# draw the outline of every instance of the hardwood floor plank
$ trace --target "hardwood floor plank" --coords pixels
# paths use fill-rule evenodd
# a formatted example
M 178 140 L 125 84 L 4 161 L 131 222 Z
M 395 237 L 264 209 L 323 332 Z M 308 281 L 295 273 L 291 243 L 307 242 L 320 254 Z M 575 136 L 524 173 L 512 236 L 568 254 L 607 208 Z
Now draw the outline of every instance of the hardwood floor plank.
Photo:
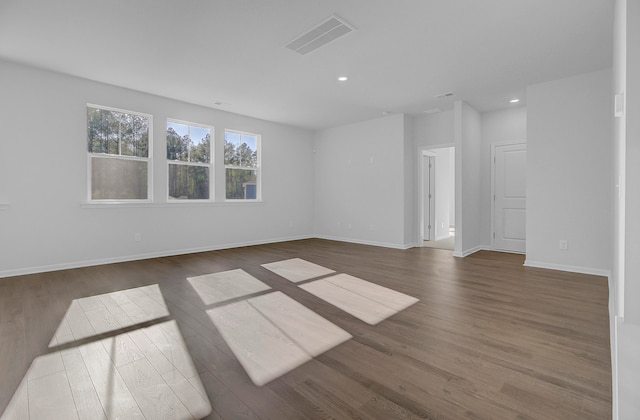
M 221 417 L 228 420 L 237 419 L 260 419 L 249 408 L 246 404 L 237 397 L 221 382 L 210 372 L 206 372 L 200 376 L 201 381 L 209 396 L 211 404 L 216 413 Z
M 45 420 L 49 419 L 53 420 L 62 419 L 78 419 L 76 408 L 66 372 L 62 371 L 45 376 L 30 380 L 28 385 L 29 391 L 29 409 L 30 417 Z
M 328 387 L 326 388 L 312 379 L 309 379 L 295 387 L 296 392 L 306 399 L 310 401 L 317 407 L 321 408 L 326 418 L 343 419 L 371 419 L 373 418 L 361 412 L 355 407 L 346 402 L 336 393 L 331 391 Z
M 267 387 L 275 393 L 285 402 L 296 410 L 300 414 L 293 418 L 304 419 L 326 419 L 328 415 L 322 406 L 317 405 L 296 391 L 295 387 L 290 385 L 285 381 L 278 379 L 268 384 Z
M 293 388 L 309 380 L 314 380 L 322 384 L 327 388 L 338 394 L 343 400 L 353 407 L 360 407 L 370 401 L 376 395 L 366 387 L 346 376 L 340 372 L 314 359 L 300 368 L 281 378 L 288 385 Z
M 611 375 L 607 278 L 523 266 L 524 256 L 482 251 L 461 259 L 453 257 L 450 251 L 426 248 L 403 250 L 311 239 L 0 279 L 0 410 L 2 415 L 17 389 L 16 397 L 4 416 L 29 416 L 28 405 L 47 407 L 79 418 L 176 414 L 185 418 L 230 419 L 319 419 L 323 418 L 404 419 L 611 419 Z M 255 386 L 206 312 L 224 303 L 205 304 L 187 278 L 240 269 L 352 335 L 351 339 L 320 354 L 290 372 L 263 386 Z M 311 294 L 295 284 L 260 265 L 295 258 L 417 298 L 418 302 L 372 326 Z M 66 382 L 71 392 L 63 391 L 58 402 L 49 398 L 29 400 L 28 381 L 38 389 Z M 254 294 L 231 301 L 242 302 L 261 294 Z M 148 385 L 156 382 L 164 384 L 160 390 Z M 304 339 L 309 331 L 295 333 Z M 163 404 L 153 403 L 164 395 Z

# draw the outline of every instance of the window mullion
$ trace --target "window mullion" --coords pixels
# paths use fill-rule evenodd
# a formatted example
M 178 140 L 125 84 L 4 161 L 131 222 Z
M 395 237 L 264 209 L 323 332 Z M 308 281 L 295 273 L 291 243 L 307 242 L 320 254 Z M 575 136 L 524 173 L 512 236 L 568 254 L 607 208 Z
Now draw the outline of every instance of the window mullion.
M 187 133 L 188 138 L 187 145 L 187 162 L 191 162 L 191 158 L 190 154 L 191 150 L 191 136 L 190 132 L 191 130 L 191 126 L 188 126 Z
M 121 122 L 119 118 L 118 125 L 118 134 L 117 138 L 118 146 L 118 155 L 122 155 L 122 143 L 121 138 L 122 140 L 121 131 Z
M 133 156 L 109 154 L 101 153 L 89 153 L 89 156 L 93 158 L 94 157 L 99 158 L 110 159 L 133 160 L 138 161 L 149 162 L 151 158 Z

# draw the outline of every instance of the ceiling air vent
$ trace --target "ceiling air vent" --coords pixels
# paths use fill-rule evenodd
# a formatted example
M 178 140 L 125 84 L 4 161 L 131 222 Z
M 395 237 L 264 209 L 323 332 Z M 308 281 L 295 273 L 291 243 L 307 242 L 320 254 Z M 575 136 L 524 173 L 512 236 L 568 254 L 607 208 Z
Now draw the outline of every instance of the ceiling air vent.
M 453 92 L 445 92 L 447 93 L 443 93 L 436 96 L 436 98 L 440 99 L 443 98 L 451 97 L 455 95 L 455 93 Z
M 323 22 L 287 44 L 285 47 L 302 55 L 306 54 L 319 48 L 353 31 L 353 27 L 337 16 L 334 15 Z

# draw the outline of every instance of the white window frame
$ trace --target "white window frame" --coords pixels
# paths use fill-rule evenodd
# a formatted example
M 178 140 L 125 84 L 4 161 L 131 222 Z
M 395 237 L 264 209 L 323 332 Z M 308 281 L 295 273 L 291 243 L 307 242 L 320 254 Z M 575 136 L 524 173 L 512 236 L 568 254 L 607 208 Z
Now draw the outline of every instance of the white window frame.
M 168 203 L 180 203 L 215 202 L 215 178 L 214 174 L 215 140 L 215 127 L 210 125 L 195 123 L 187 121 L 170 118 L 167 118 L 167 123 L 165 126 L 170 122 L 178 124 L 186 125 L 189 127 L 196 127 L 208 129 L 210 130 L 210 150 L 209 163 L 176 161 L 169 160 L 166 156 L 166 149 L 165 152 L 165 158 L 167 162 L 167 174 L 166 195 Z M 209 167 L 209 199 L 174 199 L 169 196 L 169 165 L 201 166 L 200 167 Z M 165 129 L 165 139 L 166 137 L 166 127 Z M 165 150 L 166 148 L 166 141 L 165 143 Z
M 243 131 L 232 129 L 225 129 L 224 132 L 223 145 L 226 140 L 226 134 L 227 132 L 256 137 L 256 146 L 257 158 L 256 160 L 257 164 L 256 168 L 231 165 L 224 164 L 224 154 L 222 158 L 225 170 L 224 175 L 224 183 L 225 187 L 224 196 L 226 202 L 244 203 L 249 202 L 262 202 L 262 166 L 261 162 L 262 152 L 262 144 L 261 146 L 262 135 L 260 134 Z M 226 169 L 231 169 L 256 170 L 256 199 L 227 199 L 226 196 L 227 193 L 226 188 Z
M 152 158 L 153 154 L 153 116 L 150 114 L 89 103 L 87 103 L 85 110 L 87 116 L 86 125 L 88 131 L 88 108 L 93 108 L 122 113 L 130 114 L 148 118 L 149 122 L 148 155 L 146 158 L 133 156 L 120 155 L 115 155 L 104 153 L 92 153 L 88 151 L 88 134 L 85 138 L 85 145 L 87 152 L 88 159 L 87 164 L 87 195 L 89 203 L 148 203 L 153 202 L 153 162 Z M 92 158 L 109 159 L 117 159 L 147 162 L 147 199 L 92 199 Z M 119 150 L 121 153 L 121 145 L 119 142 Z

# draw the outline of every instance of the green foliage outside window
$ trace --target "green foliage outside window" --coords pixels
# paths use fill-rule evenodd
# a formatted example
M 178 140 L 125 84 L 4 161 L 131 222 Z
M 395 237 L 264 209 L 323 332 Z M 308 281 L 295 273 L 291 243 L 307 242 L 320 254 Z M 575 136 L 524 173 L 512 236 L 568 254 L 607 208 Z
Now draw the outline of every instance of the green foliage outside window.
M 226 131 L 224 149 L 226 196 L 227 199 L 257 199 L 258 165 L 258 135 L 248 134 L 230 131 Z
M 150 131 L 150 120 L 148 116 L 88 106 L 87 111 L 87 142 L 88 152 L 91 156 L 90 162 L 91 168 L 91 191 L 90 195 L 92 200 L 136 200 L 148 198 L 148 166 Z
M 211 130 L 205 127 L 195 126 L 169 121 L 167 125 L 166 141 L 167 147 L 167 159 L 169 163 L 169 199 L 209 199 L 210 172 L 209 167 L 211 159 Z
M 149 118 L 145 116 L 97 108 L 88 107 L 88 153 L 119 155 L 124 156 L 149 157 Z
M 89 154 L 90 176 L 90 197 L 94 200 L 144 200 L 149 198 L 149 172 L 151 168 L 150 152 L 151 116 L 142 114 L 93 106 L 87 106 L 87 149 Z M 166 135 L 169 199 L 210 199 L 210 190 L 212 171 L 212 130 L 208 127 L 168 121 Z M 224 149 L 226 199 L 258 199 L 260 194 L 259 157 L 260 135 L 225 130 Z

